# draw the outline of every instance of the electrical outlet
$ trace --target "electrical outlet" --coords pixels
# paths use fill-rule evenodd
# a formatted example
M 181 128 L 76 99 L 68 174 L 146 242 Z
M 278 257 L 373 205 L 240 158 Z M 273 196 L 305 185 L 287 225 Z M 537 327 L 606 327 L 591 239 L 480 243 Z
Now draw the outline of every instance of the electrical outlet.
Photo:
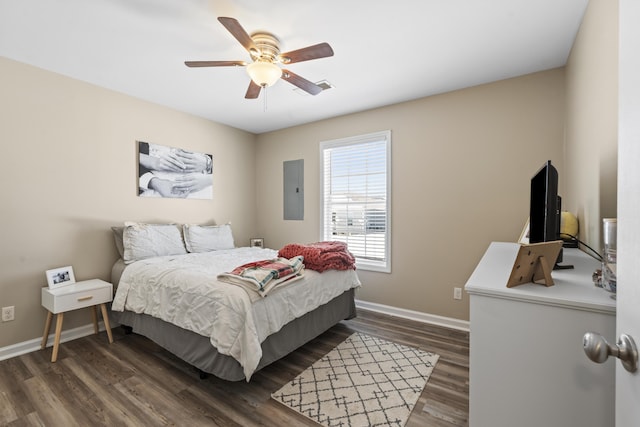
M 2 321 L 4 322 L 13 321 L 14 319 L 15 311 L 15 307 L 13 306 L 9 306 L 7 307 L 3 307 L 2 310 Z
M 455 287 L 454 290 L 454 299 L 459 300 L 463 299 L 462 298 L 462 288 L 458 287 Z

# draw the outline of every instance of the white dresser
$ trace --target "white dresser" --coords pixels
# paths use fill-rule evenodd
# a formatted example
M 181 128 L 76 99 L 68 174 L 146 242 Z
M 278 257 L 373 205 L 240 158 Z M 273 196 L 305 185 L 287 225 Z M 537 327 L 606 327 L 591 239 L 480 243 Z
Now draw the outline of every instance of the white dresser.
M 615 402 L 615 358 L 610 358 L 603 364 L 596 364 L 588 359 L 582 348 L 582 338 L 585 332 L 598 332 L 610 342 L 615 342 L 615 302 L 610 293 L 593 285 L 592 274 L 599 266 L 599 262 L 577 249 L 564 249 L 564 264 L 572 264 L 576 269 L 552 271 L 555 286 L 548 287 L 530 283 L 511 288 L 505 287 L 520 245 L 514 243 L 494 243 L 490 245 L 464 288 L 470 296 L 470 427 L 477 427 L 591 427 L 614 426 Z

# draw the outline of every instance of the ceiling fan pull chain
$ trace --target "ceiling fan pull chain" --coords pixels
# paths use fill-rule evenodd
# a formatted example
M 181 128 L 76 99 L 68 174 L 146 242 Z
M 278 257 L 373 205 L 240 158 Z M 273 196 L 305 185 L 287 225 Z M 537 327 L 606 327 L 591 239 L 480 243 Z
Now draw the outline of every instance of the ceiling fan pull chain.
M 263 112 L 265 112 L 266 114 L 267 108 L 267 95 L 268 91 L 266 85 L 263 89 L 264 97 Z

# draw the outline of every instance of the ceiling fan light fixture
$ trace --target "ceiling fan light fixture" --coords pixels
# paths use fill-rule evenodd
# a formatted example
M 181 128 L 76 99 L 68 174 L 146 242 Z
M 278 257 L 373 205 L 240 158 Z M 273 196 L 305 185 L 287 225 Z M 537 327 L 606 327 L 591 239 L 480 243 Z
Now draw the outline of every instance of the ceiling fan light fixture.
M 255 61 L 247 66 L 247 72 L 254 83 L 262 87 L 269 87 L 276 83 L 282 75 L 282 69 L 273 63 L 264 61 Z
M 252 63 L 248 65 L 243 61 L 185 61 L 186 67 L 209 67 L 246 66 L 251 81 L 245 95 L 245 99 L 257 99 L 262 89 L 274 85 L 281 78 L 305 92 L 312 95 L 316 95 L 330 87 L 321 86 L 279 66 L 333 56 L 334 52 L 329 44 L 325 42 L 280 54 L 279 41 L 275 35 L 264 31 L 260 31 L 248 34 L 236 19 L 229 17 L 218 17 L 218 20 L 244 48 L 250 54 Z

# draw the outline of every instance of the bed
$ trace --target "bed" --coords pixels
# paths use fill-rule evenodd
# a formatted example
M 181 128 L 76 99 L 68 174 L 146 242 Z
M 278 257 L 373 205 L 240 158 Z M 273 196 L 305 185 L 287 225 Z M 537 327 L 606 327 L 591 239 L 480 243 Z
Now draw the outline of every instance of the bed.
M 268 248 L 234 246 L 230 226 L 190 226 L 186 225 L 125 223 L 125 227 L 114 227 L 114 234 L 121 257 L 113 266 L 112 278 L 116 291 L 111 312 L 113 320 L 150 339 L 203 372 L 231 381 L 249 380 L 256 371 L 277 360 L 319 335 L 340 321 L 355 317 L 354 294 L 360 282 L 354 269 L 318 271 L 304 269 L 294 280 L 286 281 L 264 294 L 222 280 L 222 275 L 243 264 L 276 258 L 279 252 Z

